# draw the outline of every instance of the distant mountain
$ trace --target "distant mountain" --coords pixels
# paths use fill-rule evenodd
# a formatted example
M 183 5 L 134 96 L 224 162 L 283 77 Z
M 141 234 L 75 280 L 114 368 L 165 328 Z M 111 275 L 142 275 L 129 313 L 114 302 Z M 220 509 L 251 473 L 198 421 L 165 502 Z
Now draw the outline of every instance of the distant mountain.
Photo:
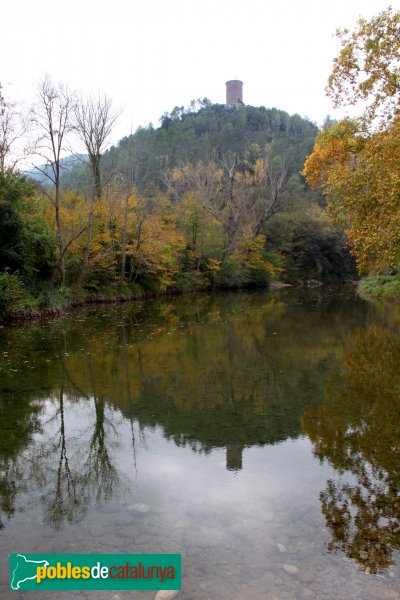
M 51 166 L 43 164 L 36 167 L 25 171 L 25 174 L 31 179 L 37 182 L 45 185 L 51 183 L 48 175 L 52 176 L 51 175 Z M 84 154 L 74 154 L 66 157 L 62 158 L 60 163 L 61 171 L 61 175 L 64 176 L 79 166 L 77 165 L 85 165 L 86 155 Z

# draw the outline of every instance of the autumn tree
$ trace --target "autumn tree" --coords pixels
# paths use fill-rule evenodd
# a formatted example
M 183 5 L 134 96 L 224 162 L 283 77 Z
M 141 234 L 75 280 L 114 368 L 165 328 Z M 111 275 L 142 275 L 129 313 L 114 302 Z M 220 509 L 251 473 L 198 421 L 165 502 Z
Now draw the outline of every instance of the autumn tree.
M 369 138 L 359 135 L 356 121 L 343 121 L 320 133 L 312 155 L 306 161 L 304 172 L 310 185 L 316 187 L 320 184 L 328 201 L 329 211 L 334 218 L 345 227 L 347 234 L 361 273 L 395 271 L 400 263 L 400 156 L 399 152 L 400 132 L 400 121 L 398 117 L 386 130 L 377 132 Z
M 396 271 L 400 263 L 400 116 L 399 112 L 400 104 L 400 13 L 387 9 L 369 22 L 360 18 L 357 29 L 351 33 L 346 30 L 337 34 L 342 40 L 342 49 L 335 61 L 327 90 L 337 106 L 341 104 L 357 104 L 361 99 L 367 103 L 365 113 L 358 119 L 346 119 L 322 130 L 317 137 L 313 152 L 305 162 L 303 173 L 311 187 L 320 186 L 327 200 L 330 213 L 345 227 L 360 273 Z
M 122 162 L 116 178 L 120 193 L 123 197 L 123 225 L 121 247 L 121 282 L 125 281 L 127 257 L 128 229 L 129 212 L 132 207 L 131 205 L 136 206 L 135 202 L 137 195 L 137 187 L 139 179 L 142 159 L 144 152 L 144 147 L 140 143 L 135 145 L 129 145 L 125 152 L 124 160 Z M 136 228 L 138 222 L 136 219 Z
M 180 202 L 183 210 L 183 227 L 189 229 L 189 247 L 196 262 L 196 268 L 198 272 L 203 260 L 206 229 L 207 212 L 212 213 L 211 204 L 217 186 L 218 170 L 214 160 L 206 162 L 199 162 L 193 166 L 187 163 L 180 168 L 165 169 L 163 173 L 163 180 L 165 187 L 173 193 L 174 201 Z
M 362 119 L 364 125 L 369 125 L 376 119 L 380 119 L 384 123 L 390 123 L 397 114 L 400 108 L 400 11 L 395 12 L 390 7 L 369 21 L 362 18 L 358 20 L 355 30 L 351 32 L 347 29 L 337 30 L 336 34 L 341 43 L 341 49 L 338 56 L 334 60 L 334 65 L 328 81 L 327 95 L 332 98 L 336 107 L 344 105 L 355 105 L 361 101 L 366 102 L 366 109 Z
M 87 153 L 92 182 L 92 187 L 90 199 L 90 206 L 88 222 L 88 232 L 86 252 L 81 275 L 81 281 L 85 277 L 88 269 L 92 237 L 94 208 L 96 199 L 100 198 L 102 194 L 102 183 L 100 167 L 103 154 L 112 130 L 118 115 L 112 108 L 112 102 L 104 93 L 96 98 L 92 97 L 85 99 L 81 98 L 74 108 L 75 120 L 75 129 Z
M 199 270 L 204 253 L 204 246 L 208 214 L 221 228 L 222 247 L 219 256 L 214 256 L 219 262 L 219 267 L 224 267 L 233 257 L 242 264 L 251 262 L 250 257 L 254 258 L 254 250 L 262 263 L 264 225 L 279 208 L 280 196 L 286 182 L 287 172 L 285 159 L 278 156 L 272 157 L 272 145 L 266 146 L 264 153 L 254 144 L 253 152 L 254 156 L 241 158 L 236 154 L 228 154 L 221 160 L 211 160 L 207 162 L 199 162 L 194 165 L 188 163 L 179 168 L 164 173 L 164 183 L 173 193 L 175 199 L 187 203 L 189 198 L 192 205 L 192 248 L 197 254 L 197 270 Z M 194 202 L 198 202 L 198 211 L 194 210 Z
M 184 248 L 184 238 L 177 226 L 177 215 L 166 197 L 159 196 L 155 207 L 151 210 L 139 195 L 134 194 L 132 198 L 134 215 L 134 232 L 127 245 L 127 257 L 129 261 L 130 281 L 140 283 L 153 291 L 163 291 L 174 286 L 181 267 L 180 259 Z
M 271 147 L 267 147 L 264 155 L 256 148 L 258 156 L 253 162 L 246 158 L 242 159 L 237 155 L 229 155 L 218 161 L 199 162 L 194 165 L 188 163 L 169 172 L 164 172 L 164 182 L 167 187 L 172 190 L 176 199 L 180 199 L 188 192 L 196 192 L 202 208 L 207 210 L 222 225 L 227 237 L 227 244 L 225 250 L 225 257 L 229 256 L 234 246 L 235 240 L 245 226 L 249 226 L 254 236 L 258 235 L 262 230 L 265 223 L 279 208 L 279 198 L 286 182 L 287 172 L 285 160 L 277 156 L 273 162 L 271 154 Z

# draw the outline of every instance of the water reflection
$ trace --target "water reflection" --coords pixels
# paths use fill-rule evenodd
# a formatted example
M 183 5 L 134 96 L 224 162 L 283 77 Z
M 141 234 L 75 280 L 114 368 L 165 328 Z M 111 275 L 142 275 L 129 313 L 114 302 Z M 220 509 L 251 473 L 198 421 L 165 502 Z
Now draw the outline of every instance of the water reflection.
M 317 407 L 307 407 L 303 420 L 304 428 L 314 444 L 314 453 L 321 461 L 326 460 L 339 472 L 337 479 L 328 481 L 326 489 L 320 496 L 323 513 L 331 533 L 330 550 L 343 549 L 349 557 L 356 559 L 367 570 L 374 573 L 392 566 L 393 551 L 400 548 L 400 339 L 399 334 L 376 325 L 354 332 L 348 343 L 343 364 L 343 374 L 330 382 L 325 402 Z M 339 475 L 351 473 L 355 480 L 349 483 Z
M 261 582 L 266 562 L 282 572 L 282 547 L 292 547 L 292 562 L 304 560 L 304 548 L 312 548 L 309 571 L 322 556 L 321 509 L 331 535 L 329 550 L 340 549 L 372 573 L 389 567 L 399 543 L 399 518 L 400 340 L 391 315 L 353 297 L 345 298 L 305 290 L 270 294 L 258 293 L 191 296 L 167 301 L 84 310 L 51 322 L 0 329 L 0 525 L 12 530 L 13 518 L 39 505 L 41 511 L 36 531 L 46 524 L 61 539 L 79 523 L 90 538 L 114 545 L 111 551 L 123 551 L 126 523 L 142 551 L 152 531 L 156 552 L 162 544 L 161 529 L 176 551 L 205 547 L 223 540 L 228 554 L 239 545 L 245 558 L 248 544 L 256 542 L 264 558 L 253 556 Z M 141 515 L 133 525 L 124 512 L 134 505 L 135 489 L 146 490 L 136 501 L 157 504 L 163 518 L 152 512 L 146 528 Z M 304 433 L 311 439 L 316 457 L 331 466 L 324 470 L 307 454 Z M 214 473 L 213 456 L 220 451 L 224 453 L 224 476 Z M 185 463 L 189 455 L 204 459 L 201 485 L 195 462 Z M 271 471 L 279 482 L 274 490 L 265 478 Z M 106 512 L 120 517 L 104 525 Z M 180 537 L 185 529 L 194 533 L 193 539 Z M 296 569 L 288 569 L 283 577 L 291 577 Z M 132 499 L 123 505 L 125 492 Z M 302 572 L 304 581 L 314 578 Z M 323 493 L 317 493 L 328 479 Z M 285 595 L 291 598 L 289 583 Z
M 110 438 L 113 434 L 117 439 L 117 432 L 110 416 L 111 410 L 106 411 L 105 400 L 93 397 L 86 404 L 92 403 L 92 418 L 85 419 L 85 430 L 79 434 L 66 431 L 66 422 L 64 390 L 61 388 L 54 415 L 49 418 L 49 413 L 46 414 L 48 424 L 52 421 L 57 422 L 57 429 L 54 435 L 48 437 L 41 445 L 39 456 L 32 464 L 32 471 L 43 487 L 48 488 L 42 500 L 45 507 L 45 521 L 60 530 L 65 520 L 72 522 L 81 520 L 92 502 L 101 503 L 112 497 L 119 484 L 119 475 L 110 455 Z M 42 460 L 51 455 L 52 461 Z M 87 413 L 89 407 L 85 406 Z

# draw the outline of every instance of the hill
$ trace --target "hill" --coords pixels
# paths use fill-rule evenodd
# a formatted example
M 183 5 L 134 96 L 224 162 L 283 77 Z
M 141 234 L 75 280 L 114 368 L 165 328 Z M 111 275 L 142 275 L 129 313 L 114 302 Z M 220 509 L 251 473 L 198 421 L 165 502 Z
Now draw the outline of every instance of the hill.
M 97 296 L 126 296 L 216 288 L 233 288 L 264 285 L 279 278 L 287 283 L 334 282 L 354 277 L 354 266 L 342 231 L 329 222 L 320 192 L 310 190 L 300 172 L 307 156 L 312 150 L 318 129 L 311 121 L 276 109 L 246 106 L 231 108 L 203 100 L 193 102 L 189 108 L 177 107 L 162 117 L 158 128 L 147 126 L 122 139 L 101 156 L 99 177 L 94 187 L 87 162 L 79 161 L 69 170 L 63 168 L 58 206 L 53 197 L 54 189 L 30 182 L 21 174 L 9 172 L 0 177 L 0 223 L 0 312 L 67 304 L 71 299 Z M 60 292 L 53 289 L 60 282 Z
M 291 115 L 275 108 L 245 106 L 238 108 L 229 108 L 224 105 L 212 104 L 206 99 L 192 102 L 190 108 L 177 107 L 162 116 L 158 129 L 151 126 L 139 128 L 134 134 L 124 137 L 103 156 L 103 171 L 109 174 L 128 171 L 131 166 L 134 182 L 140 194 L 152 195 L 163 186 L 162 172 L 167 167 L 175 167 L 187 162 L 194 164 L 199 161 L 222 160 L 229 154 L 236 154 L 241 158 L 254 153 L 254 144 L 263 150 L 267 144 L 272 144 L 273 157 L 285 157 L 288 173 L 288 183 L 290 189 L 302 183 L 299 173 L 307 156 L 311 153 L 318 128 L 314 123 L 297 115 Z M 73 188 L 85 186 L 87 177 L 84 165 L 80 164 L 64 175 L 64 185 Z

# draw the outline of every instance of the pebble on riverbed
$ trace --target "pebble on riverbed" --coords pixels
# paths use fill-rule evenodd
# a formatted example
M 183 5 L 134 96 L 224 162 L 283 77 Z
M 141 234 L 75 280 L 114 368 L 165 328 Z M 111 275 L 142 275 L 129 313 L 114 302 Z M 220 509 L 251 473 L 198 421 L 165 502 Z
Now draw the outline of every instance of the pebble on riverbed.
M 161 590 L 157 592 L 157 593 L 154 600 L 171 600 L 177 597 L 179 591 L 175 590 Z
M 150 511 L 150 507 L 147 505 L 143 503 L 136 503 L 128 507 L 128 510 L 138 513 L 142 514 L 146 514 Z
M 289 564 L 285 564 L 284 563 L 283 568 L 286 572 L 287 573 L 291 575 L 296 575 L 299 571 L 298 567 L 294 566 L 296 565 Z

